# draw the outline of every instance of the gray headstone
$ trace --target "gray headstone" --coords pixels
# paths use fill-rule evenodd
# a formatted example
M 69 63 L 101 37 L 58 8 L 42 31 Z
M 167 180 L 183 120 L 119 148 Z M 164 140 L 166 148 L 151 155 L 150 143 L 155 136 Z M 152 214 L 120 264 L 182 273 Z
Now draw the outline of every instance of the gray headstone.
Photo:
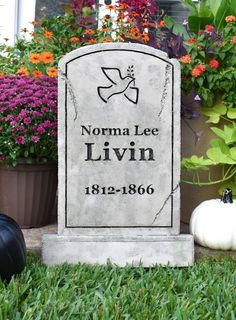
M 66 55 L 60 62 L 59 94 L 59 215 L 58 236 L 49 236 L 44 238 L 44 262 L 49 263 L 59 263 L 65 261 L 77 262 L 102 263 L 109 259 L 120 265 L 127 263 L 136 264 L 140 259 L 145 266 L 155 263 L 177 265 L 187 265 L 193 263 L 193 243 L 192 236 L 179 236 L 180 218 L 180 196 L 179 192 L 180 170 L 180 70 L 178 62 L 173 59 L 168 59 L 165 53 L 143 45 L 118 43 L 95 45 L 76 50 Z M 58 253 L 52 260 L 52 250 L 68 253 L 64 258 Z M 175 252 L 181 255 L 176 257 Z

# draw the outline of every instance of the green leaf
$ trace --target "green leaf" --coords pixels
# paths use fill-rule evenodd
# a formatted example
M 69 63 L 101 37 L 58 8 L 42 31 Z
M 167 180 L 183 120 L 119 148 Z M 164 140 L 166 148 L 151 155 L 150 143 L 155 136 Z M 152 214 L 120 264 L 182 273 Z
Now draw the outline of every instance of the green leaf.
M 227 117 L 230 119 L 236 119 L 236 108 L 229 108 L 227 113 Z
M 29 154 L 29 153 L 26 149 L 24 152 L 24 157 L 27 158 Z
M 208 170 L 210 169 L 206 166 L 213 165 L 214 165 L 214 162 L 209 159 L 204 159 L 203 157 L 199 157 L 195 155 L 193 155 L 189 158 L 183 158 L 181 164 L 182 168 L 184 168 L 188 170 L 199 170 L 199 169 L 204 170 Z
M 190 10 L 193 15 L 197 14 L 198 12 L 198 10 L 196 4 L 191 0 L 182 0 L 182 3 Z
M 199 55 L 203 57 L 204 59 L 206 55 L 204 51 L 199 51 Z
M 205 25 L 210 24 L 212 24 L 214 19 L 213 15 L 209 16 L 211 17 L 205 17 L 189 16 L 188 21 L 188 23 L 190 30 L 196 34 L 197 34 L 199 30 L 204 29 Z
M 225 115 L 227 108 L 225 104 L 221 103 L 219 104 L 217 104 L 212 107 L 208 108 L 201 108 L 201 113 L 205 115 L 210 118 L 207 121 L 207 123 L 215 123 L 215 124 L 219 122 L 220 121 L 220 117 L 221 115 Z
M 214 163 L 221 164 L 236 164 L 236 161 L 231 158 L 230 155 L 231 154 L 227 154 L 223 153 L 221 148 L 217 147 L 214 147 L 207 150 L 207 155 Z
M 207 76 L 207 79 L 209 83 L 212 82 L 213 78 L 213 74 L 212 76 L 211 74 Z
M 221 149 L 223 153 L 228 154 L 229 154 L 229 148 L 225 143 L 225 142 L 219 139 L 213 139 L 210 141 L 210 145 L 213 147 L 216 147 Z
M 12 159 L 16 159 L 16 153 L 14 152 L 10 152 L 9 154 Z
M 214 16 L 216 16 L 217 12 L 218 11 L 220 6 L 221 6 L 222 0 L 209 0 L 209 2 L 210 8 Z
M 231 149 L 230 147 L 230 155 L 232 158 L 232 159 L 236 161 L 236 147 L 232 147 Z
M 225 104 L 221 103 L 217 104 L 213 106 L 213 110 L 220 115 L 225 115 L 227 111 L 227 108 Z
M 224 59 L 226 55 L 225 53 L 221 52 L 220 51 L 219 56 L 221 59 L 221 60 L 225 60 Z
M 213 123 L 215 124 L 219 123 L 220 119 L 220 115 L 212 110 L 212 108 L 201 108 L 201 113 L 206 116 L 210 118 L 205 122 L 209 123 Z
M 217 162 L 218 164 L 221 163 L 234 164 L 236 159 L 233 159 L 230 150 L 234 148 L 232 148 L 230 149 L 226 144 L 224 141 L 217 139 L 212 139 L 210 142 L 212 148 L 208 149 L 207 152 L 207 156 L 213 161 Z
M 236 125 L 235 123 L 231 125 L 226 125 L 224 126 L 224 130 L 218 129 L 220 128 L 212 127 L 211 129 L 215 134 L 224 140 L 227 145 L 231 144 L 236 142 Z
M 198 16 L 201 17 L 206 17 L 213 16 L 213 14 L 208 4 L 208 0 L 201 0 L 199 3 L 199 9 Z
M 164 20 L 166 24 L 169 29 L 173 28 L 173 32 L 174 34 L 178 34 L 182 36 L 184 40 L 187 40 L 189 37 L 189 35 L 184 26 L 176 21 L 175 19 L 167 15 L 165 15 Z
M 196 79 L 197 82 L 200 87 L 203 85 L 204 79 L 201 77 L 200 77 Z

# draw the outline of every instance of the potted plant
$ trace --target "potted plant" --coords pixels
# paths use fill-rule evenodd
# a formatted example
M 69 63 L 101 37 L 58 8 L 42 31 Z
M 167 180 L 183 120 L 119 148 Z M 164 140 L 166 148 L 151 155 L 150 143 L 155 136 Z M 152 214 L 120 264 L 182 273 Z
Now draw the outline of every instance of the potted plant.
M 197 35 L 191 37 L 187 40 L 188 54 L 181 57 L 180 59 L 182 70 L 182 88 L 184 93 L 192 93 L 194 98 L 189 102 L 184 104 L 183 110 L 189 119 L 183 120 L 183 144 L 189 147 L 182 150 L 184 157 L 182 162 L 183 174 L 183 181 L 189 184 L 188 186 L 183 186 L 183 194 L 187 195 L 183 201 L 188 204 L 187 220 L 189 218 L 193 208 L 202 201 L 212 197 L 217 197 L 218 190 L 221 194 L 224 187 L 230 187 L 233 191 L 233 195 L 236 195 L 236 184 L 234 179 L 234 175 L 236 171 L 236 159 L 235 155 L 236 139 L 236 110 L 235 106 L 236 100 L 236 36 L 236 16 L 226 16 L 225 21 L 226 25 L 220 30 L 216 29 L 214 25 L 206 25 L 204 30 L 199 30 Z M 202 186 L 215 186 L 210 192 L 205 190 Z M 185 141 L 192 135 L 192 139 L 191 144 Z M 200 118 L 196 120 L 196 110 L 200 113 Z M 196 196 L 199 191 L 203 195 L 199 198 Z M 204 149 L 199 148 L 203 141 Z M 190 205 L 189 200 L 192 196 L 193 201 Z M 201 191 L 200 189 L 193 186 L 201 186 Z M 197 102 L 198 108 L 194 108 Z
M 46 76 L 35 78 L 19 75 L 14 76 L 1 76 L 0 79 L 0 193 L 0 212 L 3 212 L 15 219 L 21 227 L 38 227 L 46 224 L 50 221 L 51 213 L 55 200 L 57 185 L 57 79 Z

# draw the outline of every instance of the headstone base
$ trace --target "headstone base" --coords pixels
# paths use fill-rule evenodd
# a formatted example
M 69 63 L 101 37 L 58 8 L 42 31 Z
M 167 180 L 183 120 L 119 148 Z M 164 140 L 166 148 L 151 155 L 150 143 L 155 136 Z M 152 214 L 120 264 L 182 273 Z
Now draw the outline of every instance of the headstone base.
M 42 257 L 45 264 L 50 265 L 66 263 L 70 263 L 74 264 L 79 262 L 90 264 L 106 264 L 108 260 L 117 265 L 122 267 L 128 264 L 134 266 L 138 266 L 141 264 L 145 267 L 150 267 L 156 264 L 174 267 L 175 266 L 184 267 L 193 265 L 194 261 L 194 243 L 192 235 L 182 234 L 174 236 L 138 236 L 134 237 L 84 236 L 69 236 L 47 235 L 43 235 Z

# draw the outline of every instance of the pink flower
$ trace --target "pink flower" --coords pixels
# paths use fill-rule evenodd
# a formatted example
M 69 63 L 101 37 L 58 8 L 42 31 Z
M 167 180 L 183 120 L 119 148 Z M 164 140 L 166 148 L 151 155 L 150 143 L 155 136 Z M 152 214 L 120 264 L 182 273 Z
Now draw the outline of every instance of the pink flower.
M 45 133 L 45 129 L 41 124 L 37 129 L 37 131 L 41 134 Z
M 30 117 L 27 117 L 23 119 L 23 122 L 26 124 L 30 124 L 31 122 L 31 121 Z
M 43 127 L 46 128 L 50 128 L 51 126 L 51 121 L 47 120 L 45 120 L 43 124 Z
M 40 137 L 38 136 L 32 136 L 31 138 L 32 142 L 36 143 L 40 141 Z
M 41 110 L 43 113 L 47 113 L 49 110 L 50 109 L 46 107 L 42 107 Z
M 25 142 L 25 138 L 23 136 L 19 136 L 15 138 L 15 142 L 18 144 L 24 144 Z
M 0 161 L 4 161 L 5 159 L 5 158 L 2 154 L 0 157 Z
M 55 137 L 57 134 L 55 130 L 51 130 L 50 132 L 50 136 L 51 136 Z
M 14 120 L 13 119 L 10 123 L 11 126 L 15 126 L 17 122 Z
M 24 131 L 24 129 L 25 129 L 23 125 L 21 125 L 17 127 L 17 131 Z
M 13 115 L 10 114 L 6 116 L 5 120 L 8 121 L 12 121 L 14 119 Z

